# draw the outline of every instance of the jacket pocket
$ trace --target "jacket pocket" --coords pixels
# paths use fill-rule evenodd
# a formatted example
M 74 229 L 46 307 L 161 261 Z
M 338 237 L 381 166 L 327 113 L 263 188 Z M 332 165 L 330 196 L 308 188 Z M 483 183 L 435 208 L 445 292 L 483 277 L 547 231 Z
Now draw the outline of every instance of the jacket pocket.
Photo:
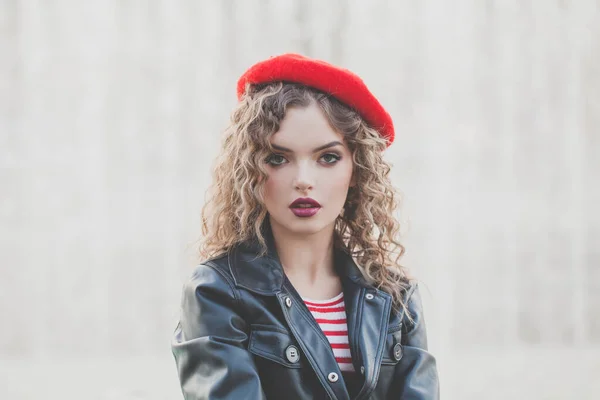
M 287 331 L 281 328 L 275 326 L 261 325 L 255 324 L 251 326 L 248 349 L 253 354 L 267 359 L 289 368 L 302 368 L 304 364 L 304 356 L 301 352 L 299 346 L 291 334 Z
M 403 355 L 404 348 L 401 344 L 401 340 L 402 336 L 401 326 L 391 327 L 388 332 L 382 359 L 382 365 L 396 365 L 401 359 Z

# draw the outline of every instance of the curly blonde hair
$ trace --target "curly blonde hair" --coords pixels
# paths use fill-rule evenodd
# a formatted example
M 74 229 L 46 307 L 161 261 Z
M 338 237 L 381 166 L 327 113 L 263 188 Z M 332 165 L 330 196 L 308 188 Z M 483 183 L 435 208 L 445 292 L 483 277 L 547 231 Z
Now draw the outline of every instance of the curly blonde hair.
M 334 130 L 343 135 L 352 155 L 354 165 L 353 169 L 356 185 L 349 188 L 348 195 L 342 211 L 335 222 L 334 243 L 353 257 L 367 281 L 392 296 L 394 311 L 403 310 L 408 315 L 407 305 L 403 303 L 403 295 L 409 286 L 408 272 L 398 261 L 406 249 L 397 239 L 400 225 L 392 214 L 399 204 L 399 194 L 390 182 L 389 175 L 392 166 L 382 158 L 387 142 L 376 130 L 369 126 L 357 112 L 330 95 L 301 84 L 278 82 L 258 85 L 247 85 L 245 93 L 232 113 L 229 127 L 225 130 L 220 154 L 216 160 L 213 175 L 213 181 L 207 192 L 208 199 L 202 209 L 202 242 L 200 246 L 200 258 L 207 259 L 223 254 L 237 244 L 247 240 L 258 240 L 263 250 L 262 255 L 266 254 L 267 246 L 261 229 L 268 215 L 263 200 L 264 183 L 268 177 L 265 161 L 273 151 L 269 138 L 277 132 L 288 107 L 306 107 L 313 103 L 320 108 Z

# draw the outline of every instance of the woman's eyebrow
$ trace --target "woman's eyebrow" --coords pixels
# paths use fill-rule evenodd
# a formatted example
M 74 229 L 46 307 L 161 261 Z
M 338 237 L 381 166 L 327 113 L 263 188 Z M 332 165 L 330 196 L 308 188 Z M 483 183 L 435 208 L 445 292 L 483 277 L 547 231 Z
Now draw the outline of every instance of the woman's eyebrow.
M 313 153 L 317 152 L 324 149 L 338 145 L 342 145 L 342 143 L 338 141 L 333 141 L 331 142 L 326 144 L 318 147 L 313 150 Z M 293 150 L 290 149 L 285 147 L 274 144 L 271 144 L 273 148 L 280 151 L 285 152 L 293 153 Z

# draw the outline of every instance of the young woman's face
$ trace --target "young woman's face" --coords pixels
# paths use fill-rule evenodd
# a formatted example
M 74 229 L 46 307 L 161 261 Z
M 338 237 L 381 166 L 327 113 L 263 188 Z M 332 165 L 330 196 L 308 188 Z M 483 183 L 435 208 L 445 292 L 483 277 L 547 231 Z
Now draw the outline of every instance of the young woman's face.
M 265 189 L 265 205 L 270 216 L 271 226 L 296 234 L 311 234 L 333 225 L 344 205 L 352 178 L 353 163 L 350 151 L 344 141 L 342 135 L 333 130 L 319 108 L 312 104 L 305 108 L 294 108 L 288 109 L 278 132 L 271 137 L 271 142 L 276 151 L 268 158 L 267 170 L 269 175 Z M 299 198 L 310 198 L 318 202 L 318 206 L 310 209 L 298 209 L 291 204 Z

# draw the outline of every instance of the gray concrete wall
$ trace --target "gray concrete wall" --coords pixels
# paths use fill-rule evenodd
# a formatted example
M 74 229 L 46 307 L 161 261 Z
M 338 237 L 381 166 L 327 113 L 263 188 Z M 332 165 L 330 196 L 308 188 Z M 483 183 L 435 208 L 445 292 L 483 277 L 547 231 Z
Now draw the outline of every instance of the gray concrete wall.
M 181 284 L 194 266 L 195 242 L 199 234 L 199 213 L 222 131 L 235 101 L 235 80 L 252 62 L 290 50 L 321 58 L 357 71 L 394 116 L 398 138 L 386 154 L 395 167 L 392 178 L 405 197 L 399 217 L 404 221 L 405 262 L 422 281 L 431 349 L 438 357 L 443 399 L 593 399 L 600 394 L 600 184 L 600 2 L 592 0 L 419 1 L 165 0 L 146 1 L 0 0 L 0 397 L 13 399 L 48 398 L 81 398 L 82 390 L 94 388 L 88 399 L 160 399 L 180 397 L 168 341 L 177 321 Z

